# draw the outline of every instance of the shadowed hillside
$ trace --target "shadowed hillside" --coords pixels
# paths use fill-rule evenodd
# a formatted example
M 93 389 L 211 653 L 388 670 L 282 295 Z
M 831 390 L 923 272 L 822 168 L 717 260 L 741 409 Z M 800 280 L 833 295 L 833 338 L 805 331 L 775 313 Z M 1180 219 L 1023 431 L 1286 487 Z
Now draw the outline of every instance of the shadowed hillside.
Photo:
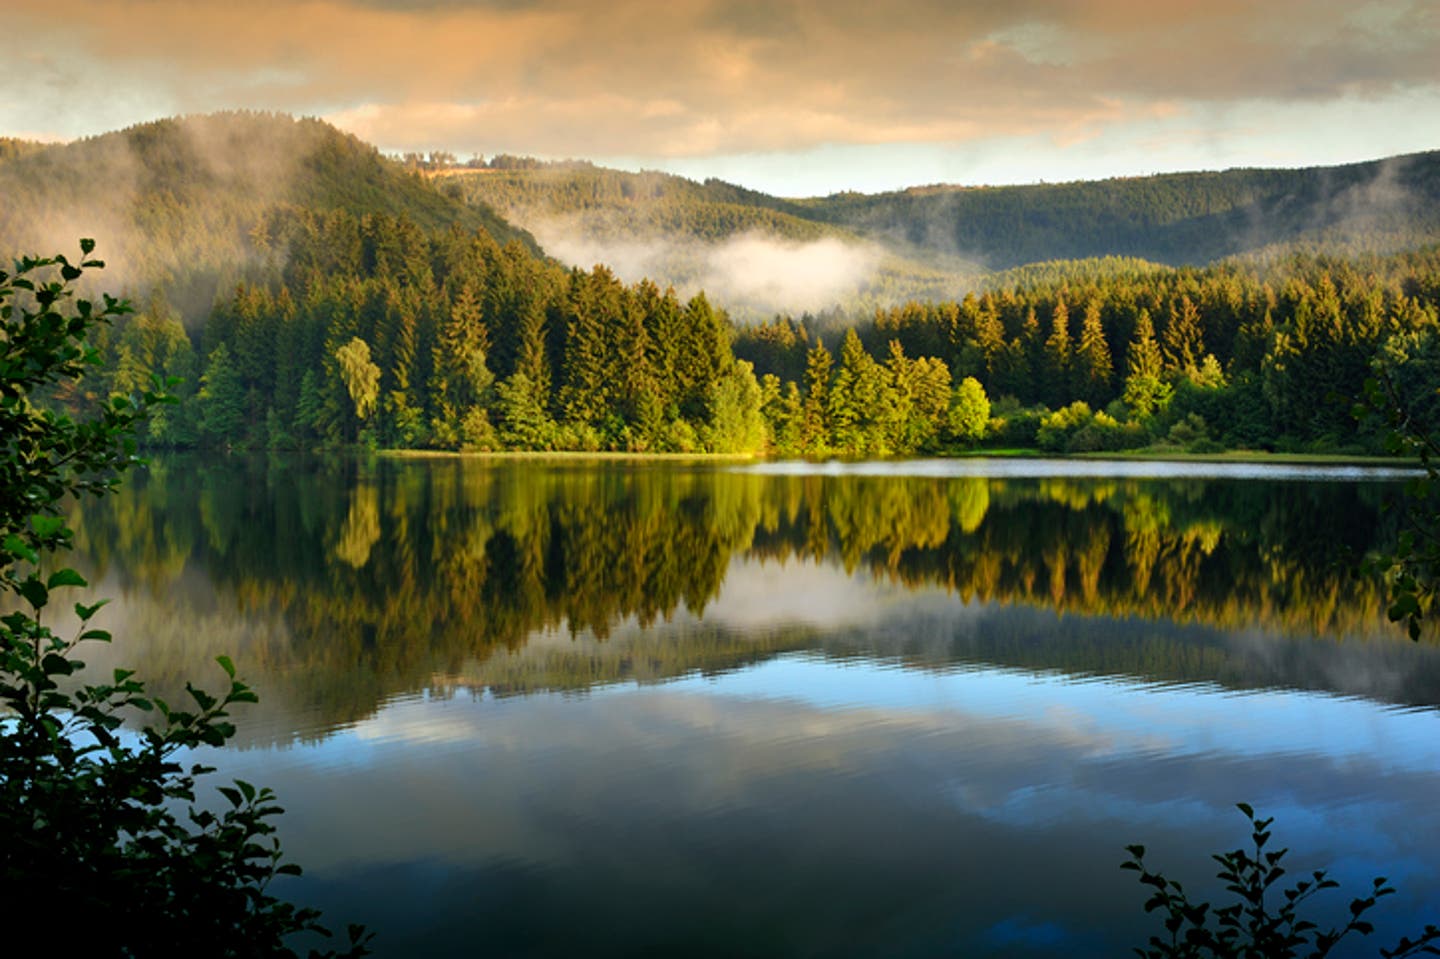
M 535 242 L 482 205 L 457 203 L 370 146 L 320 121 L 272 114 L 238 112 L 157 121 L 67 144 L 41 145 L 12 140 L 0 146 L 0 246 L 14 254 L 70 249 L 81 235 L 95 238 L 108 266 L 104 283 L 137 291 L 159 283 L 188 319 L 210 308 L 216 290 L 255 269 L 269 266 L 275 251 L 258 248 L 253 233 L 267 212 L 284 207 L 403 217 L 432 232 L 456 225 L 465 231 L 486 230 L 501 244 L 517 238 L 538 253 Z
M 1280 244 L 1303 243 L 1325 246 L 1401 248 L 1433 241 L 1440 232 L 1440 151 L 1364 163 L 1293 170 L 1243 169 L 1061 184 L 986 188 L 935 186 L 877 195 L 841 194 L 799 203 L 815 219 L 976 259 L 994 270 L 1038 261 L 1115 255 L 1139 257 L 1175 265 L 1203 263 Z

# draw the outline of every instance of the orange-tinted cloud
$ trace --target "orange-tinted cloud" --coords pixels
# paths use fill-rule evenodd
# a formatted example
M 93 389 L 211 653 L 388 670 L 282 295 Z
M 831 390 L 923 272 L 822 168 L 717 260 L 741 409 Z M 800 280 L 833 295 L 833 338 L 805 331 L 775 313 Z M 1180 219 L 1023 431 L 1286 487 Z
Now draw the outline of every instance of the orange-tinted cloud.
M 545 154 L 679 156 L 802 148 L 824 143 L 952 142 L 1004 135 L 1049 135 L 1059 142 L 1082 140 L 1117 125 L 1195 106 L 1260 101 L 1313 102 L 1440 86 L 1440 13 L 1430 0 L 1267 0 L 1103 0 L 1081 3 L 1070 0 L 632 0 L 322 0 L 294 3 L 277 0 L 9 0 L 6 13 L 21 46 L 40 66 L 0 82 L 5 98 L 51 111 L 103 112 L 106 101 L 84 103 L 75 95 L 87 90 L 133 109 L 149 100 L 157 113 L 241 106 L 323 115 L 386 147 L 520 150 Z M 39 128 L 32 115 L 12 113 L 13 123 Z

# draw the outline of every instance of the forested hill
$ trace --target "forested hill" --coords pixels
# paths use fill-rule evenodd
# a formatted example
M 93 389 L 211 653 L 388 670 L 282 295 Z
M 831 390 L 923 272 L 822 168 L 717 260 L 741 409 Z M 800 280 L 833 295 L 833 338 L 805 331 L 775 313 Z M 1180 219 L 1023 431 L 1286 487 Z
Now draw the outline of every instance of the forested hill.
M 745 231 L 761 231 L 786 240 L 807 241 L 827 237 L 856 238 L 853 230 L 816 220 L 811 211 L 796 203 L 713 179 L 700 182 L 656 171 L 624 172 L 581 162 L 508 164 L 500 157 L 497 169 L 458 169 L 443 171 L 447 191 L 466 200 L 484 202 L 517 222 L 555 218 L 577 218 L 596 238 L 617 240 L 659 232 L 696 241 L 717 241 Z
M 714 179 L 699 182 L 655 171 L 631 173 L 578 162 L 544 163 L 527 158 L 498 157 L 487 168 L 453 168 L 435 171 L 444 191 L 468 202 L 490 205 L 511 221 L 533 233 L 549 253 L 584 270 L 603 262 L 631 283 L 647 278 L 689 296 L 702 290 L 723 304 L 740 323 L 768 320 L 778 312 L 821 314 L 834 311 L 851 320 L 906 301 L 956 298 L 975 285 L 982 271 L 979 265 L 937 248 L 922 248 L 895 237 L 875 238 L 843 224 L 824 222 L 802 205 Z
M 1440 240 L 1440 151 L 1364 163 L 1293 170 L 1248 169 L 1009 187 L 929 186 L 882 194 L 843 193 L 821 198 L 786 200 L 712 180 L 701 183 L 659 173 L 630 174 L 583 164 L 531 164 L 460 174 L 450 188 L 460 195 L 490 203 L 524 225 L 567 218 L 596 239 L 614 243 L 657 236 L 712 241 L 755 229 L 798 241 L 830 235 L 881 242 L 891 253 L 912 261 L 943 256 L 997 270 L 1040 261 L 1108 256 L 1136 257 L 1172 265 L 1200 265 L 1230 256 L 1295 244 L 1346 251 L 1408 248 Z
M 1058 236 L 1090 229 L 1100 250 L 1118 234 L 1094 225 L 1103 205 L 1079 203 L 1087 192 L 1174 228 L 1268 204 L 1276 215 L 1246 240 L 1264 256 L 1233 257 L 1197 268 L 1117 256 L 1070 263 L 1040 262 L 968 281 L 965 292 L 907 292 L 904 283 L 928 274 L 887 269 L 883 244 L 798 215 L 805 207 L 718 184 L 599 171 L 585 165 L 515 174 L 483 169 L 429 178 L 320 122 L 252 113 L 164 121 L 65 146 L 19 147 L 0 163 L 0 241 L 14 254 L 74 251 L 78 237 L 93 236 L 109 266 L 95 282 L 134 298 L 138 310 L 96 337 L 102 366 L 56 402 L 70 407 L 142 389 L 156 376 L 181 379 L 180 406 L 152 418 L 144 440 L 155 445 L 292 449 L 357 445 L 446 449 L 607 450 L 866 457 L 941 452 L 980 442 L 1074 452 L 1167 446 L 1376 451 L 1381 437 L 1373 423 L 1358 431 L 1350 407 L 1378 362 L 1389 370 L 1419 422 L 1436 422 L 1440 368 L 1440 242 L 1382 253 L 1431 236 L 1436 155 L 1322 172 L 1216 174 L 1053 187 L 1075 203 L 1042 208 L 1046 187 L 993 191 L 1029 203 L 1011 242 L 1043 248 L 1024 224 L 1048 216 Z M 619 262 L 568 272 L 495 213 L 479 191 L 508 182 L 555 209 L 674 212 L 673 232 L 689 235 L 708 296 L 632 277 Z M 842 325 L 813 322 L 791 304 L 840 296 L 874 308 Z M 812 201 L 810 213 L 852 217 L 884 210 L 885 197 Z M 1338 237 L 1343 253 L 1286 250 L 1284 224 L 1299 238 Z M 768 321 L 736 329 L 734 307 L 768 306 Z M 1178 189 L 1189 181 L 1218 184 L 1210 194 Z M 1143 203 L 1128 188 L 1148 183 L 1157 193 Z M 990 193 L 934 192 L 942 200 Z
M 7 137 L 0 137 L 0 163 L 21 156 L 36 152 L 45 148 L 46 144 L 36 141 Z
M 454 225 L 468 232 L 484 230 L 502 244 L 516 239 L 537 254 L 535 241 L 482 205 L 458 203 L 367 144 L 320 121 L 272 114 L 238 112 L 162 120 L 66 144 L 42 145 L 13 140 L 0 146 L 0 247 L 11 253 L 47 253 L 73 249 L 78 236 L 94 237 L 108 265 L 104 280 L 111 290 L 118 284 L 137 296 L 157 284 L 188 318 L 204 316 L 219 290 L 265 263 L 272 252 L 255 247 L 255 230 L 266 215 L 283 208 L 403 218 L 432 233 Z
M 1291 170 L 1242 169 L 1060 184 L 988 188 L 928 187 L 878 195 L 844 194 L 802 202 L 814 218 L 867 232 L 898 236 L 916 244 L 952 250 L 998 269 L 1043 260 L 1116 255 L 1133 256 L 1176 265 L 1195 265 L 1280 244 L 1411 247 L 1440 237 L 1440 151 L 1436 151 L 1348 165 Z

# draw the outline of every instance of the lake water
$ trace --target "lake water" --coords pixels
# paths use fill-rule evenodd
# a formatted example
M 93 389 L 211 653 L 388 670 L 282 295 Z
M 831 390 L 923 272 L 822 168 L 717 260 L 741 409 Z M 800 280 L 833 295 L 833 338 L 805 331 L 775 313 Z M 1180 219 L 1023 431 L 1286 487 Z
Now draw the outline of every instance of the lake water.
M 112 498 L 77 509 L 81 567 L 114 602 L 105 615 L 118 643 L 85 656 L 95 666 L 137 666 L 156 692 L 176 694 L 186 678 L 221 678 L 213 656 L 229 653 L 262 699 L 239 715 L 238 745 L 216 758 L 224 773 L 275 787 L 287 809 L 281 836 L 307 874 L 282 891 L 323 908 L 333 925 L 362 920 L 378 933 L 377 953 L 392 956 L 1122 956 L 1156 930 L 1133 874 L 1119 870 L 1126 843 L 1146 843 L 1149 862 L 1203 895 L 1216 893 L 1209 856 L 1248 838 L 1240 800 L 1273 817 L 1294 874 L 1327 867 L 1347 887 L 1320 901 L 1337 921 L 1374 875 L 1387 875 L 1401 892 L 1381 902 L 1371 954 L 1440 915 L 1440 648 L 1410 642 L 1384 620 L 1381 595 L 1348 572 L 1357 557 L 1393 538 L 1398 477 L 1353 471 L 978 461 L 833 466 L 442 459 L 355 461 L 163 459 Z

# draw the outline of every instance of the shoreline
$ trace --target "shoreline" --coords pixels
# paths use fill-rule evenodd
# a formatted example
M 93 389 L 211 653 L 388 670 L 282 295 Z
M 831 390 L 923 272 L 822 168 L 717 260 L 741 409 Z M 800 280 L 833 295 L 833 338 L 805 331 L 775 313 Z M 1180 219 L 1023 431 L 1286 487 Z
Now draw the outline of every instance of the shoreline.
M 1032 460 L 1154 462 L 1304 466 L 1341 466 L 1401 469 L 1421 469 L 1419 458 L 1356 454 L 1320 453 L 1284 453 L 1259 450 L 1230 450 L 1214 453 L 1192 453 L 1179 450 L 1155 449 L 1077 453 L 1059 453 L 1030 448 L 1005 448 L 993 450 L 984 449 L 897 458 L 870 458 L 852 459 L 840 457 L 807 460 L 803 457 L 773 457 L 757 454 L 635 452 L 611 451 L 471 451 L 384 449 L 373 452 L 378 457 L 398 459 L 489 459 L 502 460 L 697 463 L 768 463 L 806 461 L 817 464 L 876 463 L 901 463 L 927 460 Z

